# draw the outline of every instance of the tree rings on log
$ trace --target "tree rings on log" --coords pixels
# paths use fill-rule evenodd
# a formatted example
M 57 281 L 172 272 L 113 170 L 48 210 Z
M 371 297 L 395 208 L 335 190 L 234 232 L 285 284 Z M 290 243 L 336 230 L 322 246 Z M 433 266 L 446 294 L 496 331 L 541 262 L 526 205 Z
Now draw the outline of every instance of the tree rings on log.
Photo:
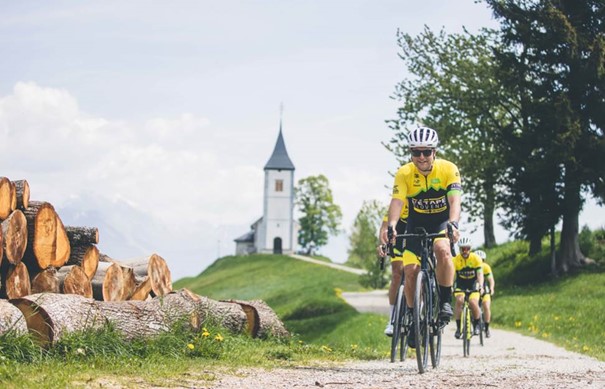
M 9 299 L 16 298 L 31 294 L 30 276 L 27 267 L 21 262 L 16 265 L 10 265 L 6 278 L 3 285 L 6 295 Z
M 91 281 L 97 270 L 99 263 L 99 250 L 95 245 L 91 244 L 86 244 L 77 246 L 72 245 L 71 249 L 71 253 L 66 265 L 79 265 Z
M 33 279 L 31 283 L 32 294 L 40 293 L 44 292 L 55 293 L 60 293 L 60 287 L 59 280 L 57 276 L 57 271 L 54 267 L 50 267 L 43 270 L 36 275 Z
M 29 183 L 25 180 L 16 180 L 13 181 L 16 190 L 17 208 L 23 209 L 27 209 L 29 207 L 30 193 Z
M 11 208 L 12 204 L 12 184 L 10 180 L 5 177 L 0 177 L 0 220 L 6 219 L 10 214 L 12 210 Z
M 15 210 L 1 223 L 2 235 L 2 244 L 4 256 L 11 264 L 15 265 L 22 261 L 27 246 L 28 238 L 27 225 L 27 221 L 25 216 L 21 210 Z
M 28 247 L 24 259 L 28 261 L 28 265 L 42 269 L 52 266 L 59 268 L 65 264 L 69 258 L 70 254 L 70 244 L 63 224 L 52 205 L 46 202 L 31 201 L 28 208 L 24 212 L 27 219 L 28 237 Z
M 72 265 L 70 266 L 65 266 L 59 269 L 57 273 L 61 292 L 65 294 L 77 294 L 89 298 L 93 298 L 92 285 L 90 280 L 80 266 L 76 265 Z

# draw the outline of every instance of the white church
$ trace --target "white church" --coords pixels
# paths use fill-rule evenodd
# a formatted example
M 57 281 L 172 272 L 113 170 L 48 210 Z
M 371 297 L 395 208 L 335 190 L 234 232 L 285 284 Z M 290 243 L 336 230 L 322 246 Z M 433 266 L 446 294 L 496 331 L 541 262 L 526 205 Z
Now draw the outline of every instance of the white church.
M 272 155 L 264 167 L 263 216 L 251 225 L 250 231 L 234 240 L 236 244 L 235 255 L 243 255 L 257 253 L 289 254 L 296 252 L 297 242 L 298 223 L 294 220 L 294 174 L 295 168 L 287 153 L 282 132 L 281 119 L 279 133 Z

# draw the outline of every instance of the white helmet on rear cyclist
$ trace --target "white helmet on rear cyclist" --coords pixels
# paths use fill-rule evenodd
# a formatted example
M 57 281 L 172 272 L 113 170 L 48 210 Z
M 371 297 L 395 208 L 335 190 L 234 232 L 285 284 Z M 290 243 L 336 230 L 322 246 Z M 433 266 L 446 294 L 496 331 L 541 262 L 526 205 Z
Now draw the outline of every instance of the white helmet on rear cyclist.
M 461 248 L 471 248 L 471 246 L 472 246 L 469 238 L 467 237 L 461 237 L 458 242 L 458 247 Z
M 408 135 L 408 139 L 409 147 L 412 148 L 420 147 L 435 148 L 438 146 L 439 139 L 436 131 L 428 127 L 418 127 L 410 132 Z
M 476 249 L 475 254 L 477 254 L 484 262 L 487 256 L 486 253 L 482 250 L 477 250 Z

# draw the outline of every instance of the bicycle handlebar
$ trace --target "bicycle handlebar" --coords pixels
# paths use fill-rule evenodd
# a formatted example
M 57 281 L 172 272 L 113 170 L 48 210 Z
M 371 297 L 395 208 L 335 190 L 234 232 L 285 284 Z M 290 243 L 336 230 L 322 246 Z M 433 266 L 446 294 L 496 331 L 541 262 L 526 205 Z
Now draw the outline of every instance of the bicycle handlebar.
M 402 238 L 406 239 L 413 238 L 425 239 L 448 238 L 450 242 L 450 252 L 452 256 L 456 255 L 455 251 L 455 247 L 453 239 L 453 228 L 449 222 L 447 225 L 447 233 L 427 233 L 423 227 L 416 227 L 416 233 L 395 234 L 393 228 L 389 225 L 387 232 L 387 247 L 388 251 L 387 255 L 393 257 L 394 255 L 392 242 L 393 238 Z

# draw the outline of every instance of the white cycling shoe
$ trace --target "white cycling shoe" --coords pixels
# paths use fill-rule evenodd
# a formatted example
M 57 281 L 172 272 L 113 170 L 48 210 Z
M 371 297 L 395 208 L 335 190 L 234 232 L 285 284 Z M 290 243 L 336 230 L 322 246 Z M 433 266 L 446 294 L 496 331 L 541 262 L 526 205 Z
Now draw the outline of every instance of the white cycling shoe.
M 391 337 L 393 334 L 393 326 L 390 322 L 386 327 L 384 331 L 384 334 L 387 336 Z

